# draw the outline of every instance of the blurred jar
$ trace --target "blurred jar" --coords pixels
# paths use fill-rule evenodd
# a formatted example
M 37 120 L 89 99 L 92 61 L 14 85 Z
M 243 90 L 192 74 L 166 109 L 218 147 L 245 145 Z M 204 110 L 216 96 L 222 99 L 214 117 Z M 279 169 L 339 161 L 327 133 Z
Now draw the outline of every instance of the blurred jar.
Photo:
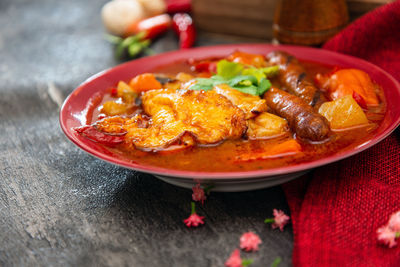
M 345 0 L 279 0 L 275 11 L 273 29 L 274 38 L 280 43 L 303 45 L 320 45 L 337 33 L 347 25 L 349 17 L 346 2 Z

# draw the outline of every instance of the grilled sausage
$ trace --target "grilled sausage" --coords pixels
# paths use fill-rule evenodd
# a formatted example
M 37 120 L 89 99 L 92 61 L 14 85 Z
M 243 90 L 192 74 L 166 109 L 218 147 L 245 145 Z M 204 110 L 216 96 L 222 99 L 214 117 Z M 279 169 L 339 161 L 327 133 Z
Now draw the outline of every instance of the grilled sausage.
M 271 63 L 276 64 L 280 66 L 280 73 L 278 76 L 280 83 L 287 88 L 289 92 L 303 99 L 308 105 L 319 107 L 322 103 L 326 101 L 324 96 L 314 85 L 312 81 L 306 73 L 304 68 L 297 59 L 293 56 L 285 52 L 281 51 L 275 51 L 270 53 L 267 57 Z
M 314 141 L 321 141 L 327 138 L 330 132 L 329 122 L 323 116 L 318 113 L 302 99 L 296 96 L 279 89 L 272 88 L 264 94 L 267 104 L 274 113 L 284 118 L 288 121 L 289 125 L 296 134 L 297 137 Z

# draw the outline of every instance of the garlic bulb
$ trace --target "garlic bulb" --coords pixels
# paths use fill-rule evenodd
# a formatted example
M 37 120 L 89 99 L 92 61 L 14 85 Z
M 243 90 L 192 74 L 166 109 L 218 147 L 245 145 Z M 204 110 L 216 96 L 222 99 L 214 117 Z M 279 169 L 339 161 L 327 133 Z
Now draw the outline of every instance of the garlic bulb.
M 134 0 L 115 0 L 107 3 L 103 6 L 101 13 L 103 23 L 108 32 L 115 35 L 123 36 L 128 26 L 146 17 L 145 11 L 142 5 L 138 1 Z
M 141 3 L 146 13 L 146 16 L 153 16 L 161 14 L 166 12 L 166 4 L 164 0 L 136 0 L 140 3 Z

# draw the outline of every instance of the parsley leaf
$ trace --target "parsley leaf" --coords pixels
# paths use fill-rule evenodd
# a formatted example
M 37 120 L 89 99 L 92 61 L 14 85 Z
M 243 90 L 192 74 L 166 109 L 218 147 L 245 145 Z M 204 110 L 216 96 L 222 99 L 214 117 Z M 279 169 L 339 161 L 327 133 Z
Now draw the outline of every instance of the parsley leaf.
M 258 95 L 262 95 L 263 94 L 269 89 L 270 89 L 271 85 L 270 81 L 268 79 L 262 78 L 259 83 L 258 88 Z
M 248 75 L 239 75 L 227 81 L 227 84 L 232 87 L 233 87 L 237 85 L 257 85 L 258 81 L 257 80 L 254 76 Z
M 244 69 L 242 72 L 242 75 L 252 75 L 256 77 L 259 82 L 262 78 L 266 78 L 275 76 L 279 71 L 279 66 L 270 66 L 272 67 L 258 68 L 252 67 Z
M 251 75 L 257 78 L 258 81 L 262 80 L 261 79 L 266 77 L 263 71 L 261 70 L 263 69 L 251 68 L 246 68 L 248 69 L 244 69 L 242 73 L 244 75 Z
M 267 78 L 272 77 L 278 74 L 279 72 L 279 66 L 277 65 L 269 67 L 263 68 L 262 69 L 263 71 Z
M 267 77 L 274 75 L 279 71 L 279 67 L 275 66 L 263 68 L 258 68 L 252 67 L 246 68 L 241 64 L 224 60 L 220 60 L 217 64 L 217 74 L 209 78 L 197 78 L 195 83 L 188 88 L 191 90 L 203 90 L 205 91 L 212 90 L 214 86 L 221 84 L 227 84 L 232 88 L 241 92 L 259 96 L 265 93 L 271 86 L 271 84 Z
M 240 74 L 244 68 L 243 65 L 238 63 L 232 62 L 225 60 L 220 60 L 217 64 L 217 74 L 223 78 L 226 79 L 230 79 Z

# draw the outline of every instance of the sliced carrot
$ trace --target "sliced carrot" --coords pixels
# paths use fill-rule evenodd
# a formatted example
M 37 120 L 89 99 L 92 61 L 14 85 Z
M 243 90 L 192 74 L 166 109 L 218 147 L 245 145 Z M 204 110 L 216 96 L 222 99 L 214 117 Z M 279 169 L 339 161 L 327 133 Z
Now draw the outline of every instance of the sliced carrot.
M 375 87 L 371 79 L 368 74 L 363 71 L 356 69 L 342 69 L 337 71 L 330 77 L 329 84 L 330 97 L 334 100 L 341 98 L 344 96 L 349 95 L 353 96 L 354 92 L 360 97 L 364 100 L 367 105 L 378 105 L 379 101 L 375 91 Z
M 279 156 L 290 155 L 295 154 L 301 152 L 301 146 L 296 140 L 292 139 L 279 144 L 274 145 L 267 150 L 259 152 L 253 152 L 242 154 L 236 157 L 236 162 L 252 161 L 257 160 L 261 160 L 279 157 Z
M 148 90 L 157 89 L 161 89 L 162 87 L 161 83 L 159 82 L 153 74 L 149 73 L 145 73 L 135 77 L 131 80 L 129 84 L 132 89 L 137 92 L 148 91 Z

